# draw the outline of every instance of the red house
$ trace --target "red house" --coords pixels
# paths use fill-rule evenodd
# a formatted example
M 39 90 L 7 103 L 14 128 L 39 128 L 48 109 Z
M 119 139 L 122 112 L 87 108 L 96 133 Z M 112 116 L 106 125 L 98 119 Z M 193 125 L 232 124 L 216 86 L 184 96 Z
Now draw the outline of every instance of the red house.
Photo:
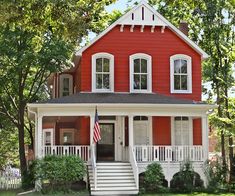
M 81 157 L 89 165 L 89 182 L 92 195 L 129 194 L 136 194 L 139 190 L 139 174 L 145 171 L 147 165 L 154 161 L 158 162 L 162 165 L 165 177 L 169 185 L 172 178 L 179 170 L 180 162 L 189 159 L 193 164 L 194 169 L 206 183 L 203 168 L 203 163 L 208 157 L 208 121 L 207 114 L 208 110 L 215 107 L 201 102 L 201 62 L 209 56 L 184 34 L 150 6 L 144 0 L 111 25 L 86 46 L 80 49 L 75 55 L 73 68 L 62 73 L 58 73 L 51 77 L 49 83 L 53 88 L 53 98 L 45 102 L 28 104 L 28 108 L 31 115 L 35 115 L 36 128 L 35 139 L 35 156 L 39 158 L 49 154 L 63 155 L 68 154 L 73 154 Z M 102 139 L 97 143 L 93 144 L 93 132 L 95 112 L 97 106 Z

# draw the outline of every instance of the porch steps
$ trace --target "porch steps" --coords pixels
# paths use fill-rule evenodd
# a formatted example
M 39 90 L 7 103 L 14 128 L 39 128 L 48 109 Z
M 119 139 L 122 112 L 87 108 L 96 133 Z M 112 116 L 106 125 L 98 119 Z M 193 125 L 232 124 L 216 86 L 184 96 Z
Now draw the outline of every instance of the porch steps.
M 92 171 L 92 167 L 90 164 L 88 167 L 89 179 L 91 195 L 129 195 L 138 194 L 138 191 L 135 183 L 133 171 L 131 166 L 130 163 L 118 162 L 104 162 L 102 163 L 97 163 L 97 187 L 95 190 L 94 180 Z

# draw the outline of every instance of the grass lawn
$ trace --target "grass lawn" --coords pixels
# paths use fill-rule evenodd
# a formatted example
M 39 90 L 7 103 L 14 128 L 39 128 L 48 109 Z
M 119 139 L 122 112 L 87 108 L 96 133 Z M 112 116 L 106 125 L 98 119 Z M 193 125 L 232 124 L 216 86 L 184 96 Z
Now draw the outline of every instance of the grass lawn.
M 196 196 L 217 196 L 215 195 L 222 196 L 235 196 L 235 194 L 231 193 L 215 194 L 199 193 L 185 194 L 176 194 L 169 193 L 165 194 L 145 194 L 142 196 L 191 196 L 189 195 Z M 89 196 L 89 193 L 86 191 L 82 191 L 84 192 L 78 192 L 67 194 L 60 193 L 48 194 L 42 194 L 38 192 L 26 194 L 22 196 Z M 17 194 L 17 192 L 22 192 L 20 191 L 0 191 L 0 196 L 16 196 Z
M 215 195 L 222 196 L 235 196 L 235 194 L 233 193 L 229 193 L 225 194 L 227 193 L 219 194 L 218 193 L 216 194 L 200 193 L 184 194 L 175 194 L 171 193 L 169 194 L 145 194 L 142 196 L 190 196 L 188 195 L 197 196 L 217 196 Z
M 47 194 L 43 194 L 39 192 L 35 192 L 22 195 L 23 196 L 89 196 L 88 190 L 87 192 L 86 190 L 84 191 L 77 192 L 66 194 L 59 192 L 61 193 Z M 19 193 L 23 192 L 25 191 L 21 191 L 17 190 L 19 191 L 0 191 L 0 196 L 16 196 L 18 192 Z

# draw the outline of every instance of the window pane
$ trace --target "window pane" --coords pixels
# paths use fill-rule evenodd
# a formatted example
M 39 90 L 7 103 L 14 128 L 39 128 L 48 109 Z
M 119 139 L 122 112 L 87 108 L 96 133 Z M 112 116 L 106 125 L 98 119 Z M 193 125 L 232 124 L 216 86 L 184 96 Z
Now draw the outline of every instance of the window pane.
M 96 88 L 98 89 L 102 89 L 102 74 L 96 74 Z
M 110 60 L 106 58 L 103 58 L 103 72 L 109 72 L 109 68 Z
M 141 89 L 142 89 L 146 90 L 147 88 L 147 75 L 141 75 Z
M 174 63 L 174 73 L 180 73 L 180 60 L 175 60 Z
M 145 59 L 141 59 L 141 73 L 147 73 L 147 60 Z
M 134 89 L 140 89 L 140 75 L 138 74 L 134 74 Z
M 181 78 L 181 90 L 187 90 L 187 75 L 182 75 Z
M 187 61 L 185 60 L 181 60 L 181 73 L 187 73 Z
M 103 74 L 103 88 L 105 89 L 109 89 L 109 74 Z
M 174 89 L 176 90 L 180 90 L 180 75 L 174 75 Z
M 70 144 L 71 146 L 72 142 L 72 133 L 65 132 L 63 135 L 63 143 L 66 144 Z
M 135 59 L 134 62 L 134 73 L 140 73 L 140 59 Z
M 63 90 L 65 91 L 69 91 L 69 78 L 64 78 L 63 81 Z
M 102 58 L 97 58 L 96 61 L 96 72 L 102 72 Z

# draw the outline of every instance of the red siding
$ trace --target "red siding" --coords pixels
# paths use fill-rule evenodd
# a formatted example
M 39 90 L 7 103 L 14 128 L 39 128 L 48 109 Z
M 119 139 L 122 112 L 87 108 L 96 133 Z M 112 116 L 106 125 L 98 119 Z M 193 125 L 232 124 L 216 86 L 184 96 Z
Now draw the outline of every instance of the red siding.
M 193 119 L 193 144 L 196 145 L 202 145 L 202 134 L 201 123 L 201 119 Z
M 144 32 L 140 33 L 140 27 L 135 26 L 134 32 L 130 32 L 130 27 L 125 26 L 124 32 L 120 32 L 120 28 L 118 25 L 94 44 L 83 52 L 81 64 L 81 91 L 87 92 L 91 91 L 91 56 L 96 53 L 101 52 L 107 52 L 114 55 L 115 89 L 116 92 L 129 92 L 129 56 L 135 53 L 146 53 L 152 56 L 152 86 L 153 92 L 161 93 L 166 95 L 170 95 L 170 56 L 177 54 L 185 54 L 192 57 L 192 64 L 193 90 L 193 94 L 174 94 L 174 96 L 197 100 L 201 100 L 201 56 L 187 44 L 178 37 L 170 30 L 166 28 L 164 33 L 160 33 L 160 27 L 156 28 L 154 33 L 150 33 L 150 27 L 145 27 Z
M 153 145 L 171 145 L 171 121 L 170 117 L 153 117 Z
M 90 143 L 90 121 L 89 117 L 81 117 L 81 124 L 79 132 L 79 136 L 80 140 L 79 144 L 82 145 L 89 145 Z

